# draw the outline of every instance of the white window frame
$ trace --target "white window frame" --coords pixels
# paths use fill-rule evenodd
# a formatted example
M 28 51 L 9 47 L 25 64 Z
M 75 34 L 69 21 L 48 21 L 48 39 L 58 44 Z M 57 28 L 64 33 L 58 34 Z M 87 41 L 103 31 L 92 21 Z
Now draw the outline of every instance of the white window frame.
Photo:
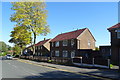
M 52 44 L 52 47 L 54 47 L 54 42 L 50 43 Z
M 75 56 L 75 51 L 71 51 L 71 58 L 74 58 Z
M 117 32 L 117 38 L 120 39 L 120 32 Z
M 72 47 L 75 43 L 75 40 L 73 39 L 71 39 L 71 45 Z
M 67 50 L 63 50 L 63 57 L 68 57 L 68 51 Z
M 59 50 L 55 51 L 55 56 L 59 57 L 59 51 L 57 51 Z
M 89 39 L 88 42 L 88 46 L 90 49 L 91 44 Z
M 59 41 L 57 41 L 56 43 L 55 41 L 55 46 L 58 47 L 59 45 Z
M 68 40 L 64 40 L 63 42 L 63 46 L 67 46 L 68 44 Z

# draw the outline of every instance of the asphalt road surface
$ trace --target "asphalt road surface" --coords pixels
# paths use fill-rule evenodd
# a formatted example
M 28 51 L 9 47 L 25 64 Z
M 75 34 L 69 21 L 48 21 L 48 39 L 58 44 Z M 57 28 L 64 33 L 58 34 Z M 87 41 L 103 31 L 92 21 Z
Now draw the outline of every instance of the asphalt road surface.
M 48 79 L 48 80 L 52 79 L 56 80 L 60 79 L 62 80 L 66 79 L 64 80 L 69 79 L 69 80 L 71 79 L 78 80 L 82 79 L 86 79 L 91 80 L 89 79 L 94 80 L 102 80 L 100 79 L 89 76 L 82 75 L 68 72 L 64 71 L 57 70 L 55 69 L 47 68 L 43 66 L 39 66 L 35 65 L 22 62 L 21 62 L 17 60 L 2 60 L 2 76 L 3 80 L 5 78 L 9 80 L 10 80 L 9 78 L 17 78 L 14 80 L 17 80 L 18 77 L 18 79 L 22 78 L 20 79 L 26 79 L 24 80 L 29 79 L 27 80 L 34 79 L 32 80 L 37 79 L 47 78 L 44 80 Z M 14 79 L 10 79 L 12 80 Z

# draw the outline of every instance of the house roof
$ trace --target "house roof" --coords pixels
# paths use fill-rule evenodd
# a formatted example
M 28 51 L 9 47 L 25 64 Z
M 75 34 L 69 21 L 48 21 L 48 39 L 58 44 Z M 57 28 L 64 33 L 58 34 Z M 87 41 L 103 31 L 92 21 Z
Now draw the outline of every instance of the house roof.
M 36 46 L 44 45 L 46 42 L 50 40 L 51 39 L 45 39 L 47 40 L 40 41 L 34 45 Z M 26 48 L 29 48 L 33 46 L 33 45 L 31 45 Z
M 63 40 L 74 39 L 78 37 L 83 31 L 87 29 L 88 28 L 84 28 L 82 29 L 76 30 L 71 32 L 63 33 L 56 36 L 56 37 L 51 40 L 51 42 L 59 41 Z
M 120 28 L 120 23 L 117 24 L 109 28 L 108 29 L 108 30 Z
M 51 39 L 46 39 L 48 40 L 44 40 L 37 43 L 34 45 L 37 46 L 44 45 L 46 42 L 50 40 Z

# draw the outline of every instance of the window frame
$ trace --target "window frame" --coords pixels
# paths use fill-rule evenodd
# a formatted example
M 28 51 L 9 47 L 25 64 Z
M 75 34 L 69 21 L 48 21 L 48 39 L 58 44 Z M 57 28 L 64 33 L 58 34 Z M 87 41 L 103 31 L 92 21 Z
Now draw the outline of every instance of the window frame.
M 63 46 L 68 46 L 68 40 L 63 40 Z
M 91 44 L 90 40 L 88 40 L 88 46 L 90 49 Z
M 52 46 L 53 48 L 54 46 L 54 42 L 51 42 Z
M 75 51 L 71 51 L 71 58 L 74 58 L 75 56 Z M 74 57 L 73 55 L 74 52 Z
M 64 57 L 68 57 L 68 51 L 67 50 L 63 50 L 62 55 Z
M 55 43 L 55 47 L 59 47 L 59 41 L 56 41 Z
M 71 46 L 74 46 L 75 42 L 75 40 L 73 39 L 71 39 Z
M 117 32 L 117 38 L 120 39 L 120 32 Z
M 58 57 L 59 57 L 59 50 L 56 50 L 55 52 L 55 56 Z M 57 54 L 57 55 L 56 56 L 56 54 Z

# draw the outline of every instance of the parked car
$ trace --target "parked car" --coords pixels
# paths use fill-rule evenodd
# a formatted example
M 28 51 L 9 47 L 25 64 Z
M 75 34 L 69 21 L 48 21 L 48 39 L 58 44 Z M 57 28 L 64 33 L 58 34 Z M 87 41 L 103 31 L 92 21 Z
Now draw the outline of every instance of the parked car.
M 6 59 L 12 59 L 13 58 L 9 53 L 6 57 Z

